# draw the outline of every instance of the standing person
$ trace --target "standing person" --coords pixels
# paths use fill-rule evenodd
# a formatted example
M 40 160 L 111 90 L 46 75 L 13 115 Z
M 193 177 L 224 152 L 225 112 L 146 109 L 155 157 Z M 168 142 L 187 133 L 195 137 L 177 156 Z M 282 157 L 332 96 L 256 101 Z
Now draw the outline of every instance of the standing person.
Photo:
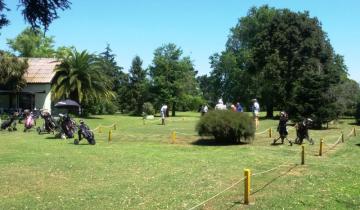
M 234 112 L 238 111 L 237 110 L 234 104 L 231 105 L 231 110 Z
M 160 110 L 160 113 L 162 121 L 162 125 L 165 125 L 165 120 L 167 112 L 167 105 L 165 104 L 163 104 Z
M 256 129 L 259 127 L 259 118 L 260 106 L 257 100 L 258 99 L 252 99 L 252 111 L 255 123 Z
M 237 101 L 236 108 L 237 112 L 243 112 L 243 108 L 241 104 L 238 102 Z
M 219 99 L 218 102 L 218 104 L 216 104 L 215 109 L 216 110 L 226 110 L 226 104 L 225 106 L 222 99 Z
M 208 111 L 208 107 L 206 104 L 202 106 L 201 109 L 201 116 L 205 115 Z

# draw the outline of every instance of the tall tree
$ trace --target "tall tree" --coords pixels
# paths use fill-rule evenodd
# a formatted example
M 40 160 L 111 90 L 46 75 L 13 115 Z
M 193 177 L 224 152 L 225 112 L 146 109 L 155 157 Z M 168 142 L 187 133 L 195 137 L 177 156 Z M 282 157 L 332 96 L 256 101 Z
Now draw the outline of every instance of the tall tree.
M 19 56 L 24 57 L 54 57 L 55 53 L 54 46 L 54 38 L 45 36 L 41 30 L 37 29 L 26 28 L 26 29 L 19 34 L 16 38 L 12 39 L 7 39 L 7 43 L 11 49 L 19 54 Z
M 152 81 L 152 91 L 157 94 L 156 103 L 158 107 L 163 103 L 168 103 L 171 107 L 172 112 L 172 116 L 175 116 L 176 106 L 180 99 L 182 95 L 190 94 L 196 90 L 197 85 L 195 77 L 196 73 L 192 62 L 189 57 L 182 57 L 182 50 L 175 45 L 170 43 L 156 49 L 154 53 L 153 63 L 150 67 L 150 74 Z
M 146 99 L 148 91 L 147 92 L 148 86 L 148 82 L 146 78 L 147 74 L 146 70 L 142 69 L 142 64 L 143 62 L 139 56 L 136 56 L 132 61 L 132 66 L 130 67 L 129 74 L 129 91 L 130 101 L 129 99 L 130 106 L 136 115 L 141 115 L 142 113 L 142 107 Z
M 112 50 L 109 44 L 107 44 L 107 45 L 104 52 L 100 53 L 99 58 L 99 64 L 101 65 L 101 69 L 100 69 L 103 73 L 103 74 L 107 76 L 111 82 L 112 85 L 111 88 L 112 91 L 117 94 L 117 96 L 114 100 L 113 103 L 119 108 L 123 111 L 123 110 L 127 109 L 127 97 L 126 99 L 127 93 L 128 79 L 126 75 L 122 70 L 123 68 L 117 64 L 116 59 L 115 61 L 116 56 L 112 51 Z
M 58 15 L 57 10 L 62 10 L 69 9 L 71 3 L 67 0 L 19 0 L 18 6 L 21 10 L 22 15 L 23 15 L 25 20 L 34 28 L 38 28 L 42 25 L 46 31 L 53 20 L 57 19 Z M 9 23 L 9 21 L 3 11 L 9 11 L 4 2 L 4 0 L 0 0 L 0 29 L 5 26 Z
M 14 91 L 19 91 L 26 86 L 26 82 L 23 76 L 26 72 L 28 67 L 27 61 L 26 60 L 22 60 L 14 56 L 2 51 L 0 51 L 0 89 Z
M 99 66 L 95 57 L 95 56 L 83 51 L 81 53 L 74 51 L 72 55 L 63 60 L 61 64 L 55 69 L 55 74 L 52 87 L 53 95 L 54 99 L 60 99 L 69 98 L 74 100 L 82 104 L 88 102 L 92 100 L 98 101 L 111 100 L 113 96 L 113 93 L 110 88 L 111 84 L 106 77 L 102 74 L 100 70 L 101 66 Z
M 330 43 L 317 18 L 310 17 L 308 12 L 293 12 L 287 9 L 277 9 L 264 6 L 259 8 L 251 8 L 247 16 L 240 19 L 238 24 L 232 30 L 226 45 L 226 50 L 219 55 L 213 57 L 214 69 L 211 75 L 223 86 L 222 94 L 233 93 L 236 89 L 247 97 L 259 97 L 261 102 L 265 105 L 268 117 L 273 117 L 273 108 L 284 109 L 290 113 L 291 118 L 314 117 L 317 127 L 335 117 L 333 110 L 336 98 L 327 93 L 338 83 L 346 70 L 340 66 L 336 67 L 336 57 Z

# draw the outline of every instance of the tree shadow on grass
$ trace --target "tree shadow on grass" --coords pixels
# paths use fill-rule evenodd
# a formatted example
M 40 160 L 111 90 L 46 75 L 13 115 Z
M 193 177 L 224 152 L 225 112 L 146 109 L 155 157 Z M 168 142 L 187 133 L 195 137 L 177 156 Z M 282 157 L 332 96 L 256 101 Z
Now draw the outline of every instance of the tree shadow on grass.
M 62 139 L 55 136 L 48 136 L 44 139 L 58 140 L 62 140 Z
M 67 143 L 75 146 L 95 146 L 90 144 L 89 144 L 85 142 L 86 143 L 80 143 L 77 145 L 75 145 L 73 141 L 71 142 Z
M 246 145 L 250 143 L 241 142 L 237 143 L 223 142 L 216 141 L 215 139 L 199 139 L 191 143 L 192 145 L 199 146 L 227 146 L 242 145 Z
M 356 144 L 355 145 L 360 147 L 360 143 Z
M 94 116 L 83 116 L 80 118 L 85 119 L 103 119 L 105 118 Z

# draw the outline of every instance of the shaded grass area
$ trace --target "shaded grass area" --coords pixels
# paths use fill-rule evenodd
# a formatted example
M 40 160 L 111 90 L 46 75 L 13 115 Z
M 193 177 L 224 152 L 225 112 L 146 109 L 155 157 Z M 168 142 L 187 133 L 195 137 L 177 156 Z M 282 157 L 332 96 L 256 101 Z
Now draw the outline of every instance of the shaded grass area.
M 272 140 L 267 133 L 257 135 L 252 144 L 200 146 L 196 144 L 201 138 L 196 135 L 194 128 L 198 118 L 198 113 L 180 113 L 179 117 L 169 118 L 166 126 L 159 125 L 160 119 L 144 122 L 141 117 L 116 116 L 98 116 L 84 120 L 93 128 L 100 124 L 105 125 L 117 124 L 117 130 L 113 131 L 112 143 L 107 142 L 108 128 L 104 128 L 102 133 L 96 132 L 97 146 L 88 146 L 86 141 L 82 141 L 80 146 L 73 145 L 72 140 L 63 140 L 55 139 L 50 135 L 39 135 L 34 132 L 24 133 L 19 131 L 14 133 L 0 132 L 0 209 L 139 209 L 188 209 L 226 188 L 243 177 L 243 168 L 250 168 L 254 174 L 261 172 L 285 163 L 282 167 L 264 174 L 252 177 L 252 191 L 255 204 L 249 207 L 242 204 L 243 184 L 238 185 L 198 209 L 233 209 L 252 208 L 256 209 L 283 208 L 308 209 L 320 208 L 347 209 L 356 209 L 360 208 L 359 151 L 360 138 L 354 137 L 337 146 L 322 157 L 317 157 L 319 138 L 323 138 L 329 149 L 338 138 L 342 130 L 346 135 L 353 127 L 350 120 L 344 120 L 327 130 L 310 131 L 310 135 L 315 139 L 315 146 L 306 145 L 306 166 L 300 166 L 300 148 L 297 144 L 291 147 L 286 145 L 271 146 Z M 277 120 L 262 120 L 258 132 L 277 125 Z M 171 134 L 175 130 L 177 136 L 175 144 L 171 144 Z M 290 129 L 288 138 L 294 138 L 295 131 Z

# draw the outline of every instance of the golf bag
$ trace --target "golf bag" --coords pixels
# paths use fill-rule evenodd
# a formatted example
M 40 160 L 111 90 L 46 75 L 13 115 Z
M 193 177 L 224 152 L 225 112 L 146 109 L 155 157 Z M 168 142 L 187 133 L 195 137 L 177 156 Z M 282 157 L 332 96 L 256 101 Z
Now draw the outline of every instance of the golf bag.
M 55 120 L 54 120 L 49 112 L 43 112 L 39 115 L 44 119 L 44 123 L 42 127 L 37 127 L 37 131 L 39 134 L 44 133 L 49 133 L 53 132 L 54 133 L 57 126 Z
M 94 134 L 85 123 L 81 120 L 80 123 L 78 131 L 78 139 L 75 139 L 74 142 L 75 146 L 76 144 L 77 146 L 82 139 L 83 136 L 86 140 L 87 140 L 89 144 L 94 145 L 96 144 L 95 137 L 94 139 Z
M 280 115 L 279 123 L 277 128 L 278 134 L 279 132 L 279 136 L 276 140 L 275 138 L 273 144 L 277 144 L 276 143 L 280 138 L 281 140 L 281 144 L 285 143 L 284 142 L 284 139 L 286 139 L 290 144 L 292 147 L 292 142 L 287 139 L 288 131 L 286 125 L 287 127 L 288 116 L 286 112 L 281 112 Z
M 73 138 L 75 133 L 77 129 L 76 127 L 76 123 L 71 119 L 69 115 L 67 115 L 59 114 L 60 118 L 60 137 L 63 139 L 69 138 Z
M 314 143 L 313 139 L 309 137 L 308 130 L 311 125 L 312 121 L 310 118 L 306 118 L 300 123 L 298 123 L 295 125 L 296 129 L 296 134 L 297 136 L 295 140 L 295 143 L 300 145 L 302 144 L 304 139 L 306 139 L 310 144 L 314 144 Z
M 24 132 L 28 131 L 30 129 L 34 126 L 36 125 L 35 118 L 32 112 L 31 112 L 27 110 L 25 113 L 26 118 L 25 116 L 24 127 Z
M 1 123 L 1 130 L 9 129 L 7 130 L 9 131 L 15 131 L 17 130 L 16 125 L 16 118 L 18 115 L 16 112 L 12 115 L 11 115 L 9 119 Z

